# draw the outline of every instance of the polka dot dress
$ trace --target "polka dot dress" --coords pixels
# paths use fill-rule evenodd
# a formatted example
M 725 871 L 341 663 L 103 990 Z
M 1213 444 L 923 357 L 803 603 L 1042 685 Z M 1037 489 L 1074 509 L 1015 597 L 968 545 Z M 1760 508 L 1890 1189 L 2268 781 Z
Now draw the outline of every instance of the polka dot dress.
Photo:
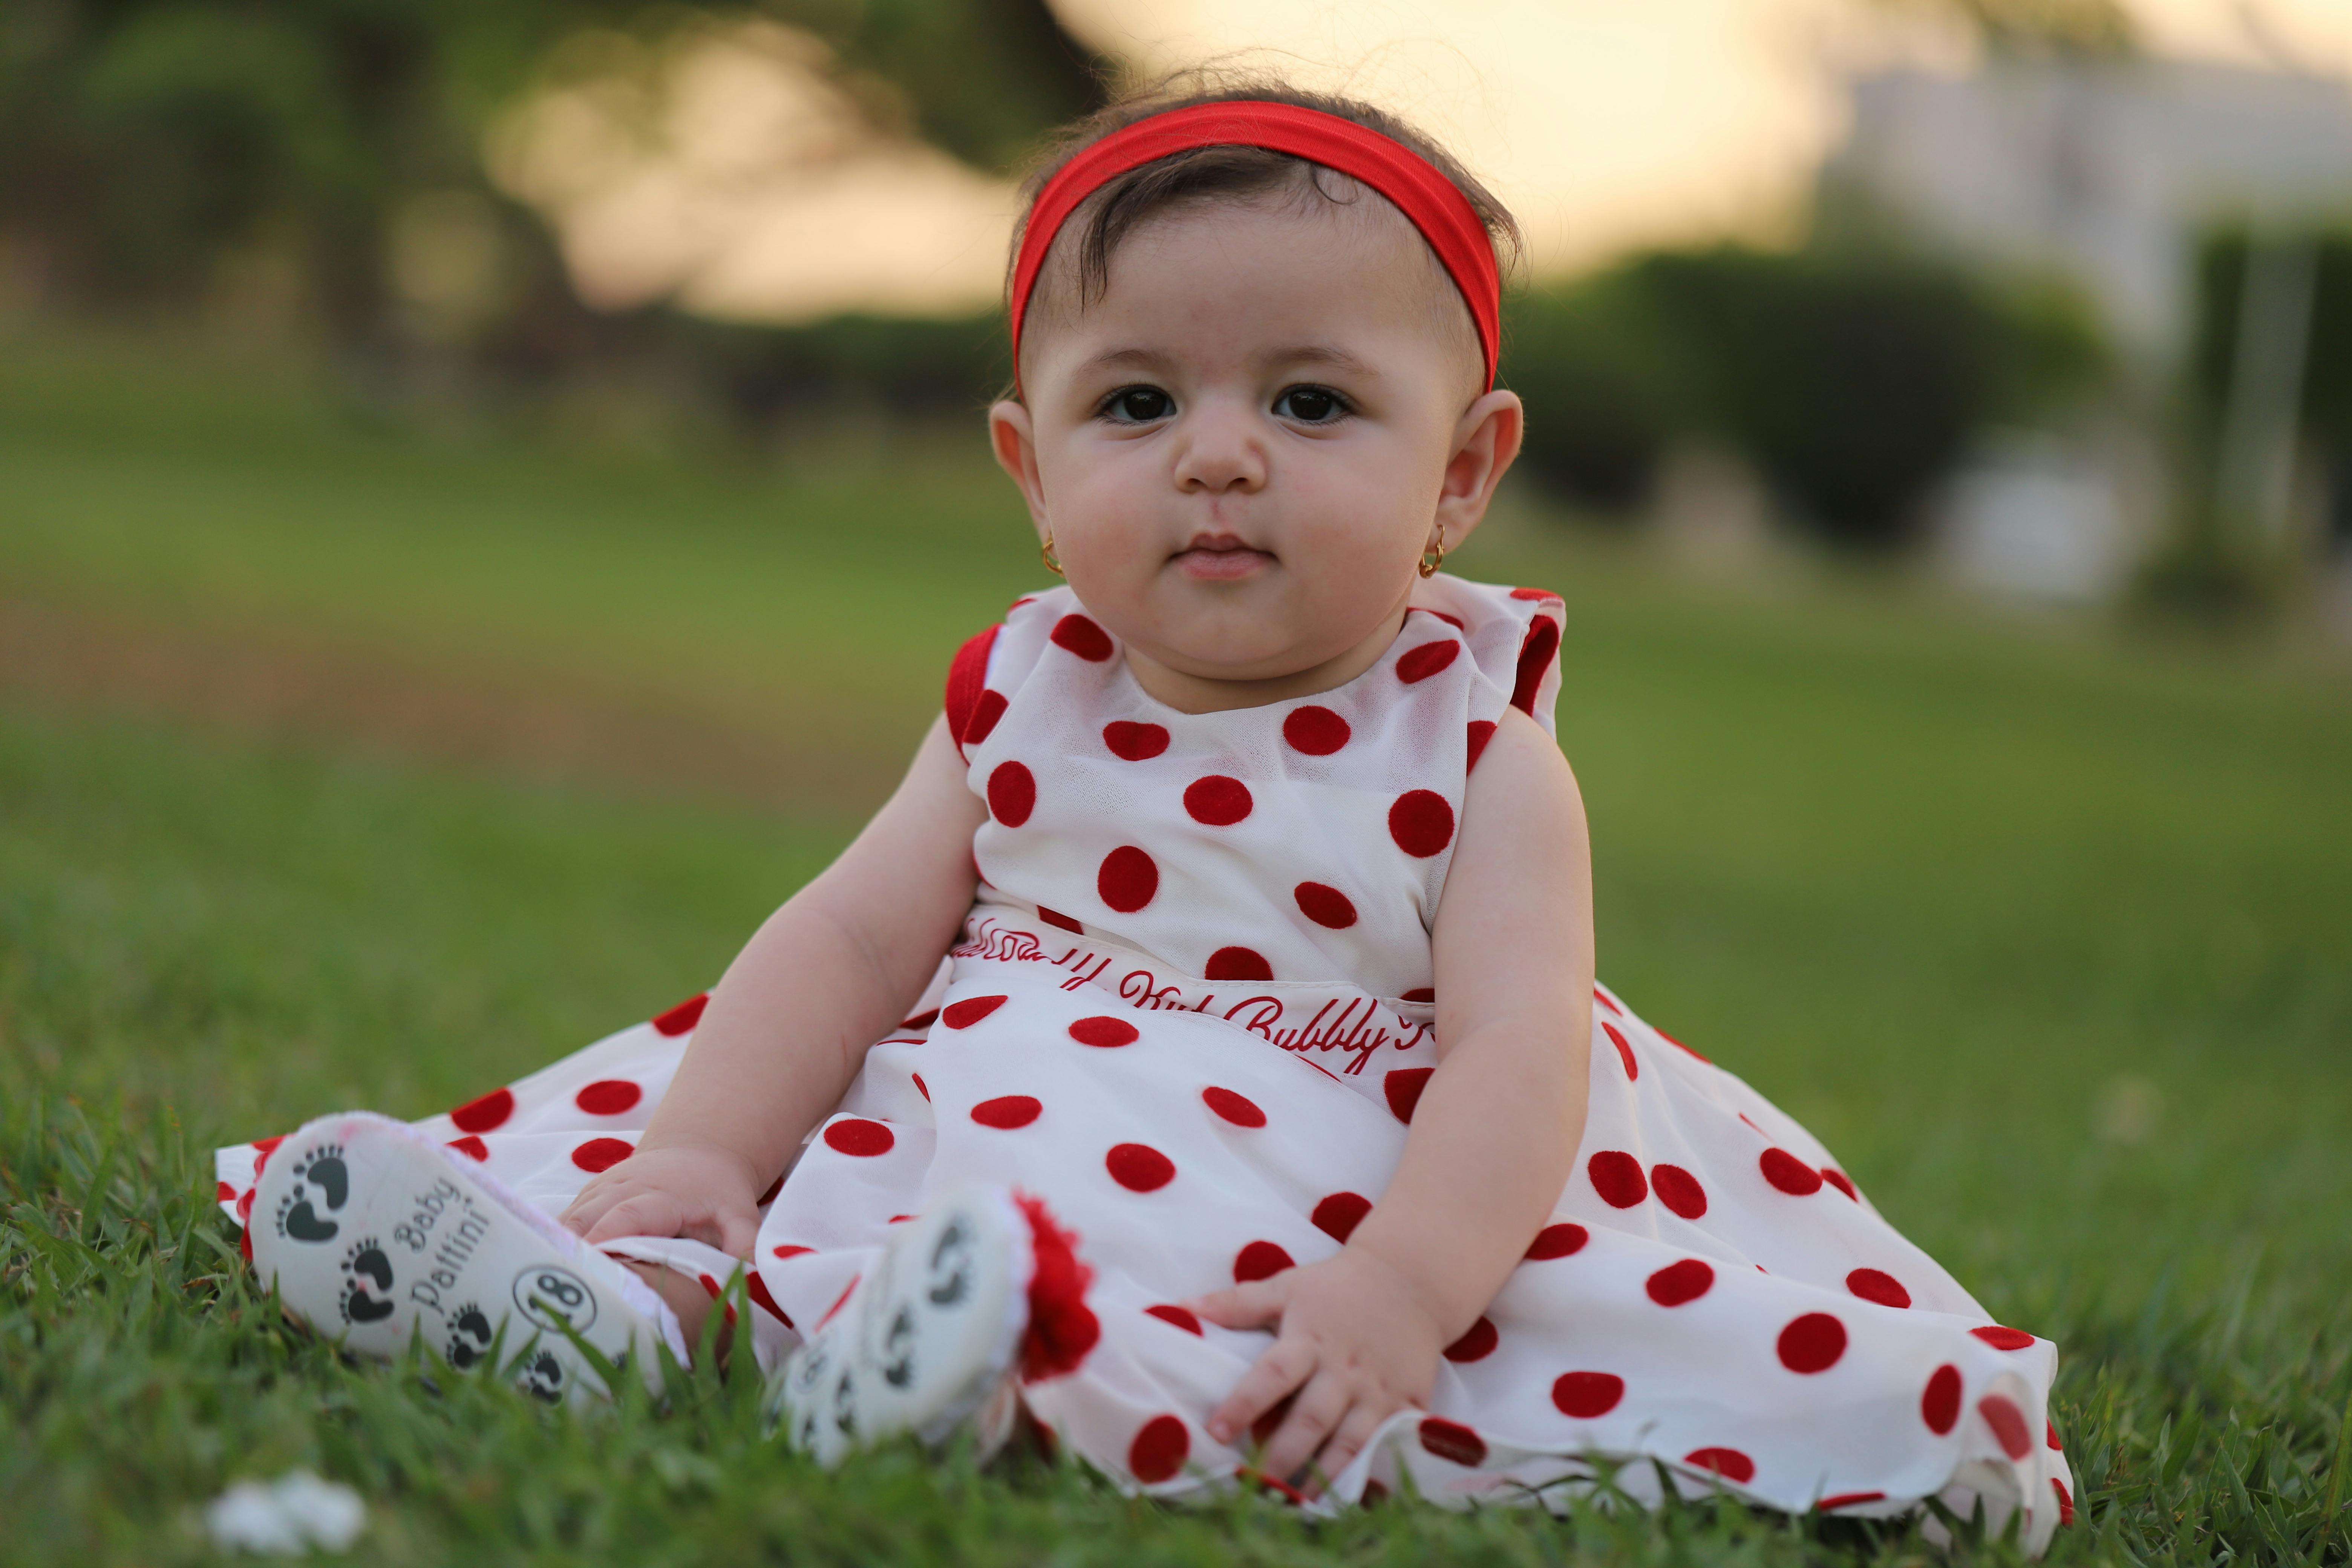
M 1234 1484 L 1251 1458 L 1202 1425 L 1272 1337 L 1215 1328 L 1176 1303 L 1334 1255 L 1385 1189 L 1436 1058 L 1430 933 L 1479 752 L 1511 705 L 1550 726 L 1563 606 L 1555 595 L 1436 576 L 1422 584 L 1395 645 L 1355 681 L 1306 700 L 1205 716 L 1168 710 L 1138 687 L 1114 638 L 1063 588 L 1026 599 L 961 653 L 949 679 L 948 718 L 988 818 L 974 837 L 980 897 L 921 1010 L 869 1051 L 858 1079 L 766 1204 L 751 1289 L 764 1360 L 841 1302 L 898 1224 L 958 1184 L 988 1181 L 1034 1194 L 1074 1238 L 1085 1288 L 1055 1318 L 1056 1353 L 1031 1367 L 1025 1403 L 1063 1445 L 1131 1489 L 1171 1497 Z M 1966 1518 L 1981 1501 L 1996 1527 L 2014 1512 L 2033 1551 L 2073 1514 L 2072 1477 L 2044 1411 L 2055 1347 L 1988 1317 L 1950 1276 L 1885 1222 L 1818 1142 L 1738 1079 L 1652 1026 L 1604 987 L 1572 1026 L 1592 1034 L 1590 1116 L 1571 1181 L 1489 1309 L 1444 1353 L 1428 1410 L 1400 1413 L 1329 1489 L 1346 1502 L 1413 1488 L 1434 1500 L 1568 1500 L 1606 1475 L 1637 1500 L 1718 1489 L 1784 1510 L 1885 1518 L 1937 1498 Z M 632 1148 L 700 1016 L 700 998 L 423 1124 L 551 1211 Z M 220 1152 L 220 1198 L 233 1214 L 247 1200 L 265 1144 Z M 675 1237 L 631 1249 L 720 1278 L 734 1260 Z

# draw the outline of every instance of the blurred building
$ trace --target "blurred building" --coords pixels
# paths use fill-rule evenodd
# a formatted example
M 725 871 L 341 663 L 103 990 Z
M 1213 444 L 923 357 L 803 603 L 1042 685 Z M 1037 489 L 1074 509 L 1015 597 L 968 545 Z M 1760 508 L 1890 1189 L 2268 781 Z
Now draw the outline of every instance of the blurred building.
M 2137 58 L 2092 62 L 2002 60 L 1965 78 L 1900 69 L 1864 77 L 1852 84 L 1852 130 L 1823 172 L 1831 188 L 1860 193 L 1953 247 L 1992 262 L 2061 268 L 2077 278 L 2102 310 L 2118 345 L 2164 363 L 2175 359 L 2185 345 L 2191 320 L 2193 249 L 2199 234 L 2218 221 L 2249 220 L 2263 227 L 2352 217 L 2352 85 L 2337 79 L 2189 61 Z

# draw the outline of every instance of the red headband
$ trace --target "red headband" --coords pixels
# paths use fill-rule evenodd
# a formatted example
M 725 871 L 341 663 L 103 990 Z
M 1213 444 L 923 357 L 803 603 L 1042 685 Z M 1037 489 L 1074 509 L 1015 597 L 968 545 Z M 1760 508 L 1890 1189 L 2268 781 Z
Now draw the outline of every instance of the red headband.
M 1062 226 L 1079 205 L 1110 179 L 1179 151 L 1214 145 L 1244 145 L 1291 155 L 1336 170 L 1373 188 L 1401 210 L 1429 244 L 1469 307 L 1479 338 L 1489 388 L 1494 384 L 1499 344 L 1499 269 L 1486 226 L 1462 192 L 1422 155 L 1385 135 L 1337 115 L 1280 102 L 1241 100 L 1195 105 L 1150 116 L 1086 146 L 1054 174 L 1038 194 L 1024 226 L 1010 296 L 1010 327 L 1016 368 L 1025 310 L 1045 259 Z

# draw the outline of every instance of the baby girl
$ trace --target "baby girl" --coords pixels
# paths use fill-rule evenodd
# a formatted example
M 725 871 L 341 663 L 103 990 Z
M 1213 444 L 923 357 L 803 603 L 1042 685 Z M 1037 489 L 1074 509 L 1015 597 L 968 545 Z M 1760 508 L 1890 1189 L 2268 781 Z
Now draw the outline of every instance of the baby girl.
M 1018 392 L 990 410 L 991 439 L 1065 585 L 1022 599 L 952 661 L 944 706 L 897 793 L 840 858 L 766 921 L 709 995 L 414 1127 L 353 1112 L 219 1156 L 224 1195 L 289 1310 L 361 1353 L 396 1354 L 415 1340 L 557 1398 L 689 1350 L 736 1273 L 786 1442 L 824 1462 L 895 1434 L 994 1442 L 1024 1426 L 1134 1491 L 1174 1498 L 1251 1480 L 1323 1510 L 1411 1486 L 1432 1500 L 1567 1500 L 1608 1477 L 1637 1500 L 1718 1489 L 1780 1510 L 1886 1518 L 1934 1500 L 2018 1524 L 2036 1551 L 2072 1510 L 2069 1470 L 2044 1415 L 2055 1347 L 2001 1325 L 1878 1215 L 1802 1127 L 1595 984 L 1585 813 L 1551 729 L 1564 603 L 1547 591 L 1476 585 L 1437 569 L 1478 526 L 1522 438 L 1521 402 L 1496 385 L 1501 206 L 1426 138 L 1365 105 L 1278 89 L 1128 101 L 1087 122 L 1033 185 L 1009 293 Z

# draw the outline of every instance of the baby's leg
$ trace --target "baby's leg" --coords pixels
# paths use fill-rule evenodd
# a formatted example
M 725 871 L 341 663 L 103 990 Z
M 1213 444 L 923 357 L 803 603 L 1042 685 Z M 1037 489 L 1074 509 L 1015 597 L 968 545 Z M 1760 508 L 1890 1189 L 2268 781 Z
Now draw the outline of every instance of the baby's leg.
M 621 1258 L 615 1260 L 646 1283 L 676 1316 L 684 1342 L 690 1347 L 699 1347 L 704 1326 L 715 1300 L 700 1279 L 664 1264 Z M 727 1368 L 733 1338 L 732 1313 L 719 1327 L 714 1342 L 714 1352 L 719 1368 Z

